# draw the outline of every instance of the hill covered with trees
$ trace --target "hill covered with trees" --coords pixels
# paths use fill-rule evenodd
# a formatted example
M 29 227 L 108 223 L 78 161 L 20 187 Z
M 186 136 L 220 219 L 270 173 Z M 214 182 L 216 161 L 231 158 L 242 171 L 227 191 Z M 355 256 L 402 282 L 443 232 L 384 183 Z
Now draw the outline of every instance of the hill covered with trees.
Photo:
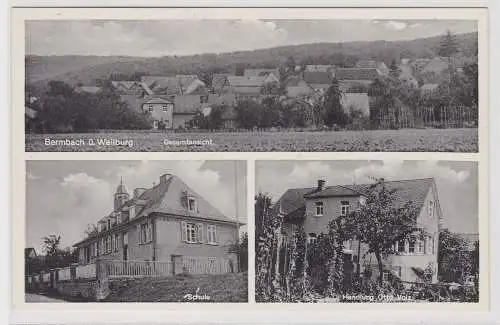
M 30 83 L 40 84 L 49 79 L 63 81 L 72 85 L 94 85 L 97 80 L 105 78 L 113 74 L 132 75 L 139 72 L 144 74 L 157 75 L 186 74 L 197 74 L 201 71 L 220 72 L 232 72 L 238 64 L 250 68 L 274 68 L 285 63 L 289 57 L 293 57 L 295 63 L 300 65 L 311 64 L 334 64 L 338 66 L 349 67 L 354 65 L 358 60 L 371 59 L 384 62 L 388 67 L 394 60 L 398 61 L 402 58 L 414 59 L 419 58 L 431 58 L 437 56 L 442 36 L 431 37 L 405 41 L 366 41 L 339 43 L 320 43 L 286 46 L 272 48 L 216 54 L 204 54 L 185 56 L 150 57 L 146 58 L 109 56 L 105 57 L 93 56 L 35 56 L 29 55 L 25 57 L 27 80 Z M 467 56 L 473 56 L 477 51 L 477 33 L 455 35 L 460 52 Z

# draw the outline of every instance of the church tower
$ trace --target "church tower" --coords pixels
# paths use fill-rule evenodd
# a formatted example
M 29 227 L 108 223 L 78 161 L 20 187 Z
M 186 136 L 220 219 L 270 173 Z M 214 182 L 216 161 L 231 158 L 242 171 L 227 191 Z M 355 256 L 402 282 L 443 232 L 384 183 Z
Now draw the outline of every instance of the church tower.
M 120 180 L 120 184 L 118 186 L 114 195 L 114 211 L 117 211 L 125 202 L 129 200 L 129 195 L 123 183 L 122 177 Z

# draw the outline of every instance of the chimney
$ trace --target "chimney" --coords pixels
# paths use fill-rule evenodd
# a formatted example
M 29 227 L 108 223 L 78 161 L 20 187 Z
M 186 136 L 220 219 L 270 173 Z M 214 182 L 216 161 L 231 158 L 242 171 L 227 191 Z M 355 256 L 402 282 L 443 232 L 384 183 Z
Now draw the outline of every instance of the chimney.
M 140 197 L 146 190 L 145 188 L 135 188 L 133 191 L 133 198 L 135 199 Z
M 317 182 L 317 189 L 318 191 L 322 191 L 324 189 L 325 181 L 326 180 L 320 179 Z
M 173 175 L 169 173 L 167 173 L 160 176 L 160 184 L 162 184 L 166 183 L 168 179 Z

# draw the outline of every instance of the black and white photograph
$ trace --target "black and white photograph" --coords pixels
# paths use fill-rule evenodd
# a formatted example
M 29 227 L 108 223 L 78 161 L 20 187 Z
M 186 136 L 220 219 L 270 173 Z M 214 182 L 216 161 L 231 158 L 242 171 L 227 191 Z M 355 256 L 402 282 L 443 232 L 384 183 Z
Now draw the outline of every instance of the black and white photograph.
M 26 236 L 24 253 L 25 265 L 25 303 L 44 302 L 248 302 L 248 244 L 246 208 L 246 161 L 89 161 L 37 160 L 27 161 L 26 178 Z
M 478 59 L 478 20 L 429 19 L 400 20 L 395 15 L 394 19 L 201 19 L 125 20 L 25 20 L 25 151 L 143 151 L 170 152 L 174 151 L 315 152 L 479 152 Z
M 377 161 L 361 160 L 281 161 L 256 161 L 255 234 L 256 245 L 255 260 L 255 302 L 352 303 L 479 302 L 479 253 L 478 162 L 446 161 Z

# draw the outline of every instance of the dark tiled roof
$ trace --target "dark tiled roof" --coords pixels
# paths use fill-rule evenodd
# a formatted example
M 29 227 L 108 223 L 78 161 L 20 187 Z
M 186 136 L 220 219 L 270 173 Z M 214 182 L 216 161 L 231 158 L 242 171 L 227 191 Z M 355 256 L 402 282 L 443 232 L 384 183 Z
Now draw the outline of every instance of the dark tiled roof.
M 422 206 L 429 191 L 433 184 L 434 180 L 433 178 L 424 178 L 422 179 L 417 179 L 394 181 L 386 181 L 385 183 L 388 190 L 394 190 L 395 202 L 395 208 L 401 207 L 410 200 L 414 206 L 418 207 Z M 362 194 L 366 194 L 370 192 L 371 184 L 360 184 L 358 185 L 344 185 Z
M 354 185 L 338 185 L 325 187 L 323 191 L 316 191 L 317 188 L 288 189 L 278 201 L 275 206 L 278 207 L 281 205 L 281 211 L 286 215 L 305 207 L 305 199 L 311 199 L 323 197 L 350 196 L 368 195 L 371 188 L 372 184 L 360 184 Z M 411 201 L 414 206 L 418 207 L 422 206 L 428 193 L 434 182 L 434 178 L 419 179 L 392 181 L 385 181 L 387 189 L 391 190 L 395 190 L 395 207 L 401 207 L 408 202 Z
M 374 68 L 339 68 L 336 72 L 336 78 L 339 80 L 373 80 L 379 77 L 380 75 L 378 70 Z
M 350 188 L 343 186 L 337 185 L 335 186 L 329 186 L 325 187 L 322 191 L 314 191 L 304 196 L 306 198 L 318 198 L 325 197 L 346 196 L 357 196 L 360 194 L 359 193 Z
M 277 69 L 245 69 L 244 74 L 244 76 L 254 76 L 252 77 L 259 76 L 266 76 L 270 74 L 273 74 L 277 77 L 279 77 L 279 70 Z
M 315 188 L 299 188 L 297 189 L 288 189 L 278 201 L 275 206 L 281 209 L 281 212 L 287 215 L 304 206 L 306 202 L 304 196 L 309 193 L 315 190 Z
M 140 209 L 136 211 L 137 216 L 126 223 L 129 223 L 153 213 L 158 213 L 172 215 L 185 218 L 198 219 L 202 220 L 227 222 L 236 224 L 236 220 L 226 216 L 202 197 L 194 191 L 178 177 L 174 175 L 170 175 L 165 181 L 160 183 L 153 187 L 145 190 L 136 200 L 143 202 Z M 196 198 L 197 212 L 190 212 L 182 201 L 182 198 L 186 193 Z M 117 211 L 121 211 L 125 208 L 131 206 L 135 201 L 132 199 L 123 204 Z M 76 246 L 92 238 L 87 238 L 73 245 Z M 113 232 L 114 227 L 110 230 L 101 233 Z M 239 222 L 242 226 L 245 222 Z M 94 237 L 100 237 L 100 233 Z M 106 219 L 106 217 L 100 220 Z
M 328 72 L 315 72 L 305 71 L 304 74 L 303 78 L 307 83 L 312 84 L 331 84 L 333 79 L 333 77 L 332 73 Z

